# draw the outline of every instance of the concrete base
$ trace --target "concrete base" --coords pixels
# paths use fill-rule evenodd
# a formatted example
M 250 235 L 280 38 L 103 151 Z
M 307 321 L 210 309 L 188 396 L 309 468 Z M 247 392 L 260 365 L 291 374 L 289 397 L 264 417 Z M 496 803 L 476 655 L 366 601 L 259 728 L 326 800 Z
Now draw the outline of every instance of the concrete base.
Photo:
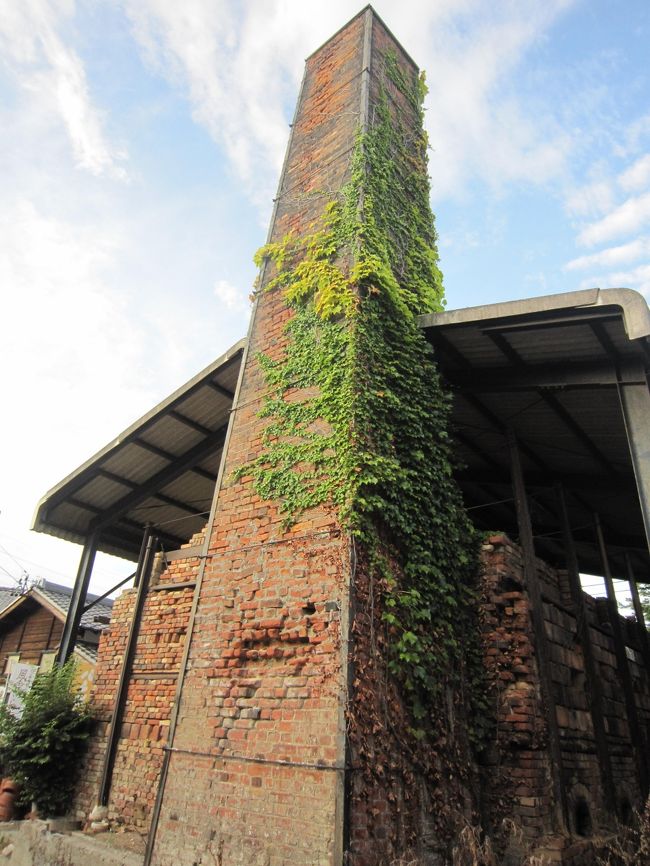
M 75 866 L 142 866 L 143 860 L 142 854 L 114 847 L 106 841 L 77 832 L 63 834 L 59 832 L 51 832 L 46 821 L 29 820 L 20 822 L 9 822 L 0 825 L 0 866 L 7 864 L 13 866 Z

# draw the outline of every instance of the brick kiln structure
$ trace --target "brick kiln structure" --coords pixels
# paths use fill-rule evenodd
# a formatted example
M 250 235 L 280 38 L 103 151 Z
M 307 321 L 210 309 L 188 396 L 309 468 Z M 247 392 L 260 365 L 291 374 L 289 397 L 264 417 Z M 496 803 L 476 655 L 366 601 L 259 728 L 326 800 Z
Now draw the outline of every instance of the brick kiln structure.
M 444 864 L 442 848 L 422 804 L 435 811 L 436 789 L 460 803 L 459 811 L 498 835 L 502 818 L 512 818 L 524 836 L 501 844 L 545 851 L 552 862 L 581 866 L 591 862 L 590 836 L 639 803 L 642 785 L 607 612 L 588 598 L 584 603 L 595 664 L 602 681 L 604 716 L 594 725 L 595 705 L 583 655 L 584 623 L 565 576 L 536 561 L 538 587 L 529 586 L 520 549 L 503 535 L 484 546 L 483 631 L 486 666 L 492 686 L 494 737 L 483 763 L 461 780 L 429 780 L 406 771 L 399 741 L 390 727 L 372 733 L 376 744 L 369 754 L 349 751 L 349 640 L 364 641 L 360 632 L 350 633 L 352 548 L 332 506 L 312 510 L 288 530 L 276 504 L 259 499 L 249 477 L 236 478 L 233 471 L 260 455 L 265 421 L 259 415 L 267 387 L 258 355 L 282 359 L 287 339 L 284 328 L 292 313 L 280 291 L 263 292 L 270 275 L 263 271 L 210 518 L 203 534 L 172 555 L 146 592 L 110 787 L 109 816 L 152 834 L 146 862 L 166 866 L 213 862 L 229 866 L 379 866 L 413 850 L 425 864 Z M 350 179 L 350 155 L 357 131 L 371 113 L 388 51 L 405 77 L 417 74 L 412 62 L 371 9 L 366 9 L 308 59 L 269 237 L 271 241 L 306 231 L 321 214 L 325 202 Z M 77 807 L 86 816 L 98 799 L 107 733 L 137 590 L 129 590 L 115 604 L 110 630 L 102 636 L 94 701 L 101 725 L 90 749 Z M 645 733 L 648 727 L 650 702 L 637 633 L 623 622 L 638 716 Z M 350 781 L 351 756 L 358 772 L 377 755 L 389 759 L 405 781 L 397 791 L 378 783 L 371 792 Z M 411 785 L 418 790 L 419 815 L 409 815 Z M 611 763 L 609 777 L 600 763 L 604 735 Z M 414 136 L 419 135 L 417 113 L 411 109 Z M 356 587 L 357 603 L 364 604 L 363 587 Z M 403 98 L 394 87 L 390 98 Z
M 599 761 L 594 722 L 595 696 L 588 691 L 584 648 L 577 629 L 577 605 L 573 602 L 566 572 L 554 570 L 538 559 L 536 564 L 544 611 L 545 638 L 554 710 L 561 741 L 561 766 L 551 760 L 546 710 L 541 699 L 539 653 L 531 623 L 531 599 L 525 579 L 521 549 L 502 534 L 490 538 L 483 551 L 484 568 L 482 598 L 485 663 L 493 685 L 496 736 L 484 767 L 486 810 L 494 827 L 504 818 L 514 819 L 533 846 L 551 862 L 580 866 L 594 862 L 591 838 L 612 829 L 617 813 L 624 821 L 630 818 L 632 808 L 642 803 L 639 755 L 630 734 L 623 688 L 618 671 L 610 614 L 605 604 L 583 594 L 589 632 L 604 698 L 607 746 L 611 762 L 611 777 Z M 624 632 L 637 710 L 644 732 L 650 731 L 650 695 L 642 651 L 642 638 L 635 623 L 619 617 Z M 614 803 L 607 802 L 612 788 Z
M 598 760 L 590 698 L 585 687 L 585 659 L 577 634 L 576 613 L 565 572 L 554 570 L 538 560 L 556 715 L 562 739 L 562 770 L 552 764 L 548 748 L 548 727 L 540 693 L 539 671 L 520 548 L 504 535 L 490 537 L 483 548 L 482 616 L 485 663 L 492 685 L 495 739 L 483 767 L 484 825 L 497 829 L 504 818 L 512 818 L 524 833 L 525 844 L 546 855 L 548 861 L 576 866 L 593 863 L 592 837 L 611 829 L 613 820 Z M 172 706 L 200 560 L 197 554 L 201 537 L 197 535 L 184 551 L 178 551 L 148 593 L 120 738 L 110 801 L 109 818 L 147 833 L 149 828 L 170 724 Z M 296 675 L 293 649 L 307 646 L 306 634 L 325 635 L 329 627 L 312 615 L 301 633 L 282 629 L 291 606 L 277 597 L 271 622 L 259 622 L 256 602 L 244 606 L 250 626 L 227 647 L 226 668 L 232 671 L 238 650 L 256 640 L 280 652 L 278 668 L 290 667 L 279 686 L 269 680 L 266 685 L 226 685 L 217 699 L 223 721 L 218 739 L 229 740 L 237 730 L 246 732 L 261 721 L 286 754 L 305 755 L 305 749 L 292 735 L 292 721 L 309 700 L 308 674 Z M 640 799 L 638 765 L 629 731 L 607 607 L 585 594 L 591 636 L 606 698 L 606 720 L 617 812 L 624 817 Z M 129 589 L 118 598 L 110 628 L 101 638 L 94 703 L 101 725 L 91 747 L 77 801 L 79 817 L 85 817 L 96 801 L 108 727 L 136 592 Z M 642 660 L 642 644 L 634 623 L 621 619 L 631 662 L 637 708 L 645 730 L 650 727 L 650 694 Z M 235 779 L 244 795 L 268 782 L 264 765 L 253 763 Z M 553 792 L 553 780 L 560 773 L 567 809 L 565 818 Z M 206 828 L 214 829 L 213 803 L 205 800 Z M 304 810 L 302 794 L 289 790 L 285 799 Z M 294 844 L 290 821 L 279 832 Z M 195 770 L 190 769 L 187 789 L 194 787 Z M 328 742 L 315 744 L 326 755 Z M 205 738 L 212 733 L 204 719 Z M 276 647 L 267 641 L 277 637 Z

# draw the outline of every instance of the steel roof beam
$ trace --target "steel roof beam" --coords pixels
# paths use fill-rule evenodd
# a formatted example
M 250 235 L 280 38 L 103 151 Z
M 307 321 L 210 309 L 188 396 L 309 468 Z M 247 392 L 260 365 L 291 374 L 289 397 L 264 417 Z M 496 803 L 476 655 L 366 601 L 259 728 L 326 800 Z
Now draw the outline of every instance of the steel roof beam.
M 194 516 L 200 516 L 195 507 L 183 501 L 162 493 L 153 494 L 154 498 L 172 507 L 185 511 Z M 209 503 L 211 502 L 211 497 L 207 497 L 205 501 Z
M 216 392 L 223 396 L 232 401 L 234 400 L 234 392 L 233 392 L 226 388 L 215 380 L 208 381 L 206 384 Z
M 227 429 L 226 424 L 206 437 L 173 463 L 159 471 L 137 489 L 128 494 L 104 512 L 103 516 L 90 524 L 95 528 L 102 528 L 109 525 L 135 507 L 141 504 L 168 484 L 190 469 L 197 462 L 223 445 Z
M 70 493 L 75 493 L 96 476 L 103 462 L 114 457 L 114 449 L 118 446 L 123 447 L 132 443 L 140 444 L 145 441 L 140 439 L 142 434 L 183 403 L 198 390 L 206 385 L 207 370 L 205 370 L 176 392 L 169 398 L 125 431 L 82 469 L 75 477 L 64 483 L 47 497 L 47 510 L 35 523 L 47 522 L 47 515 L 60 501 L 65 500 Z M 232 355 L 217 359 L 218 369 L 212 369 L 210 375 L 221 374 L 235 363 L 240 364 L 244 341 L 240 341 L 232 350 Z M 141 445 L 161 457 L 166 457 L 161 448 L 158 452 L 148 442 Z M 176 459 L 172 454 L 167 458 Z
M 604 487 L 615 495 L 628 493 L 634 480 L 632 474 L 618 475 L 614 478 L 608 475 L 578 474 L 562 473 L 562 480 L 565 486 L 577 491 L 586 492 L 602 491 Z M 502 472 L 473 471 L 470 467 L 454 474 L 459 482 L 475 482 L 482 485 L 489 484 L 508 484 L 507 476 Z M 545 473 L 531 473 L 527 474 L 526 482 L 528 488 L 536 488 L 551 489 L 557 480 Z M 458 438 L 455 432 L 453 438 Z M 470 442 L 467 447 L 472 447 Z
M 554 395 L 541 391 L 540 394 L 544 401 L 554 413 L 577 438 L 591 454 L 594 459 L 611 475 L 617 476 L 619 472 L 588 435 L 581 426 L 566 409 Z
M 580 425 L 555 396 L 542 389 L 538 385 L 535 389 L 552 411 L 591 454 L 594 459 L 609 473 L 615 475 L 616 471 L 612 464 L 596 445 Z M 519 353 L 501 333 L 489 333 L 488 336 L 515 368 L 516 371 L 528 371 L 528 365 Z
M 132 443 L 166 460 L 171 463 L 179 459 L 179 457 L 153 444 L 141 439 L 137 439 Z M 202 468 L 197 466 L 189 466 L 188 470 L 215 483 L 217 476 Z
M 101 467 L 96 470 L 96 474 L 100 476 L 116 483 L 133 489 L 138 486 L 138 482 L 126 478 L 118 474 Z
M 168 415 L 189 428 L 205 436 L 209 435 L 212 431 L 211 429 L 178 411 L 176 410 L 171 410 Z
M 576 389 L 611 386 L 617 387 L 617 368 L 614 362 L 578 362 L 568 365 L 566 363 L 537 365 L 528 364 L 513 370 L 511 366 L 463 372 L 445 370 L 443 376 L 455 388 L 475 394 L 526 391 L 537 389 Z M 631 383 L 642 381 L 639 377 L 639 365 L 635 363 L 621 363 L 620 368 L 622 380 Z

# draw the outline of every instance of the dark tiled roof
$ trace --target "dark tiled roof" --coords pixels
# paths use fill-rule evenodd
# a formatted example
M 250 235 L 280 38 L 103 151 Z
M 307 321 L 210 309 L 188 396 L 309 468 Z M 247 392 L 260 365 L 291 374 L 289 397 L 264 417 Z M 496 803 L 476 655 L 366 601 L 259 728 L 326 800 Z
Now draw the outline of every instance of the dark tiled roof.
M 78 641 L 75 647 L 75 651 L 79 652 L 81 655 L 86 657 L 92 664 L 96 664 L 98 656 L 98 645 L 94 644 L 90 644 L 83 641 Z
M 42 579 L 32 587 L 35 593 L 40 594 L 54 605 L 65 615 L 69 608 L 72 596 L 72 588 Z M 104 599 L 82 615 L 80 623 L 80 627 L 99 632 L 106 628 L 110 619 L 113 602 L 109 599 Z M 89 594 L 86 603 L 96 600 L 97 596 Z
M 2 611 L 16 600 L 21 594 L 18 590 L 14 588 L 0 587 L 0 611 Z

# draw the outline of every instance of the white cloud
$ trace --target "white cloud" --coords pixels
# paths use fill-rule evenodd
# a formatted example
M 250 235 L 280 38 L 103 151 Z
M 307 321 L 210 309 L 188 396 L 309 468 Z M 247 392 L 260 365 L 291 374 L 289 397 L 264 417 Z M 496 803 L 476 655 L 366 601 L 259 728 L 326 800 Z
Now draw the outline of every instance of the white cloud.
M 292 26 L 279 27 L 277 8 L 270 2 L 262 13 L 259 4 L 245 5 L 242 11 L 226 0 L 188 0 L 181 4 L 168 0 L 127 0 L 126 8 L 132 22 L 135 36 L 149 65 L 185 91 L 191 103 L 195 120 L 206 128 L 214 140 L 221 146 L 244 184 L 247 194 L 263 207 L 266 216 L 273 196 L 288 132 L 283 110 L 286 102 L 294 98 L 301 67 L 301 35 L 298 16 Z M 259 26 L 262 14 L 265 26 Z
M 151 379 L 142 368 L 147 349 L 138 323 L 132 320 L 126 298 L 114 286 L 115 261 L 123 251 L 121 234 L 118 229 L 87 225 L 50 216 L 35 202 L 25 197 L 4 196 L 0 198 L 0 284 L 3 288 L 3 332 L 0 344 L 0 364 L 5 415 L 0 459 L 2 535 L 10 534 L 22 545 L 43 550 L 30 558 L 45 566 L 60 571 L 74 569 L 75 549 L 58 554 L 69 545 L 32 541 L 26 530 L 36 502 L 50 487 L 151 404 Z M 12 553 L 20 549 L 13 542 Z
M 77 388 L 88 393 L 88 404 L 97 399 L 92 418 L 85 417 L 85 407 L 80 406 L 78 418 L 59 419 L 59 425 L 66 431 L 85 426 L 94 429 L 101 414 L 112 432 L 116 423 L 109 422 L 114 411 L 107 405 L 102 411 L 94 389 L 95 383 L 108 380 L 120 390 L 121 412 L 140 403 L 147 389 L 139 373 L 139 358 L 142 351 L 138 325 L 129 319 L 125 299 L 111 283 L 113 264 L 122 241 L 118 231 L 71 223 L 45 215 L 31 200 L 3 201 L 0 206 L 0 284 L 9 289 L 4 298 L 4 319 L 8 323 L 1 346 L 4 368 L 13 371 L 3 397 L 16 406 L 28 390 L 31 396 L 29 411 L 50 419 L 57 416 L 57 407 L 65 404 L 65 393 Z
M 615 199 L 615 191 L 610 180 L 597 180 L 570 191 L 567 196 L 565 206 L 568 213 L 577 216 L 592 216 L 605 213 L 613 207 Z
M 638 230 L 650 221 L 650 191 L 642 195 L 629 198 L 601 220 L 591 223 L 581 230 L 578 236 L 578 243 L 591 246 L 600 243 L 605 243 L 614 239 Z
M 617 129 L 618 139 L 614 148 L 614 153 L 620 157 L 627 157 L 638 152 L 640 142 L 646 138 L 650 132 L 650 114 L 646 114 L 638 118 L 621 131 Z
M 581 282 L 581 288 L 598 286 L 603 287 L 622 287 L 635 289 L 650 298 L 650 263 L 644 263 L 630 270 L 608 271 L 597 273 Z
M 595 267 L 611 267 L 632 262 L 644 256 L 650 256 L 650 237 L 645 236 L 618 246 L 608 248 L 596 253 L 576 258 L 568 262 L 565 266 L 564 270 L 582 270 Z
M 359 9 L 347 0 L 331 0 L 326 4 L 295 4 L 280 0 L 258 0 L 241 5 L 231 0 L 128 0 L 126 6 L 139 45 L 150 66 L 184 89 L 193 107 L 194 116 L 222 146 L 251 198 L 261 205 L 265 218 L 276 185 L 287 138 L 287 115 L 295 100 L 304 58 Z M 541 4 L 529 1 L 488 6 L 478 0 L 441 0 L 434 4 L 385 0 L 376 7 L 387 22 L 398 22 L 396 36 L 404 42 L 427 73 L 430 88 L 428 122 L 434 149 L 432 164 L 435 197 L 456 195 L 475 176 L 495 186 L 514 181 L 542 183 L 562 172 L 571 140 L 549 117 L 538 117 L 508 95 L 508 81 L 527 51 L 574 1 L 562 0 Z
M 214 292 L 217 298 L 229 311 L 245 313 L 250 312 L 250 303 L 246 293 L 224 280 L 221 279 L 216 281 L 214 288 Z
M 0 50 L 5 62 L 25 90 L 32 93 L 39 102 L 43 112 L 57 112 L 66 130 L 77 165 L 95 175 L 108 174 L 123 180 L 128 177 L 122 163 L 126 157 L 125 152 L 111 145 L 105 137 L 102 126 L 102 114 L 93 103 L 89 91 L 84 66 L 76 52 L 66 44 L 57 31 L 59 23 L 74 12 L 74 3 L 43 0 L 24 0 L 20 3 L 5 3 L 0 14 Z
M 559 129 L 552 117 L 532 115 L 514 96 L 510 82 L 525 54 L 569 4 L 564 3 L 540 4 L 472 5 L 467 20 L 457 13 L 456 4 L 449 3 L 445 22 L 437 22 L 421 61 L 426 69 L 430 91 L 427 101 L 427 122 L 434 151 L 431 161 L 434 198 L 456 196 L 472 180 L 478 179 L 497 187 L 513 182 L 539 184 L 561 175 L 571 145 L 569 136 Z M 426 34 L 428 22 L 422 22 Z
M 619 183 L 624 190 L 631 192 L 640 190 L 646 188 L 650 185 L 650 152 L 636 160 L 619 178 Z

